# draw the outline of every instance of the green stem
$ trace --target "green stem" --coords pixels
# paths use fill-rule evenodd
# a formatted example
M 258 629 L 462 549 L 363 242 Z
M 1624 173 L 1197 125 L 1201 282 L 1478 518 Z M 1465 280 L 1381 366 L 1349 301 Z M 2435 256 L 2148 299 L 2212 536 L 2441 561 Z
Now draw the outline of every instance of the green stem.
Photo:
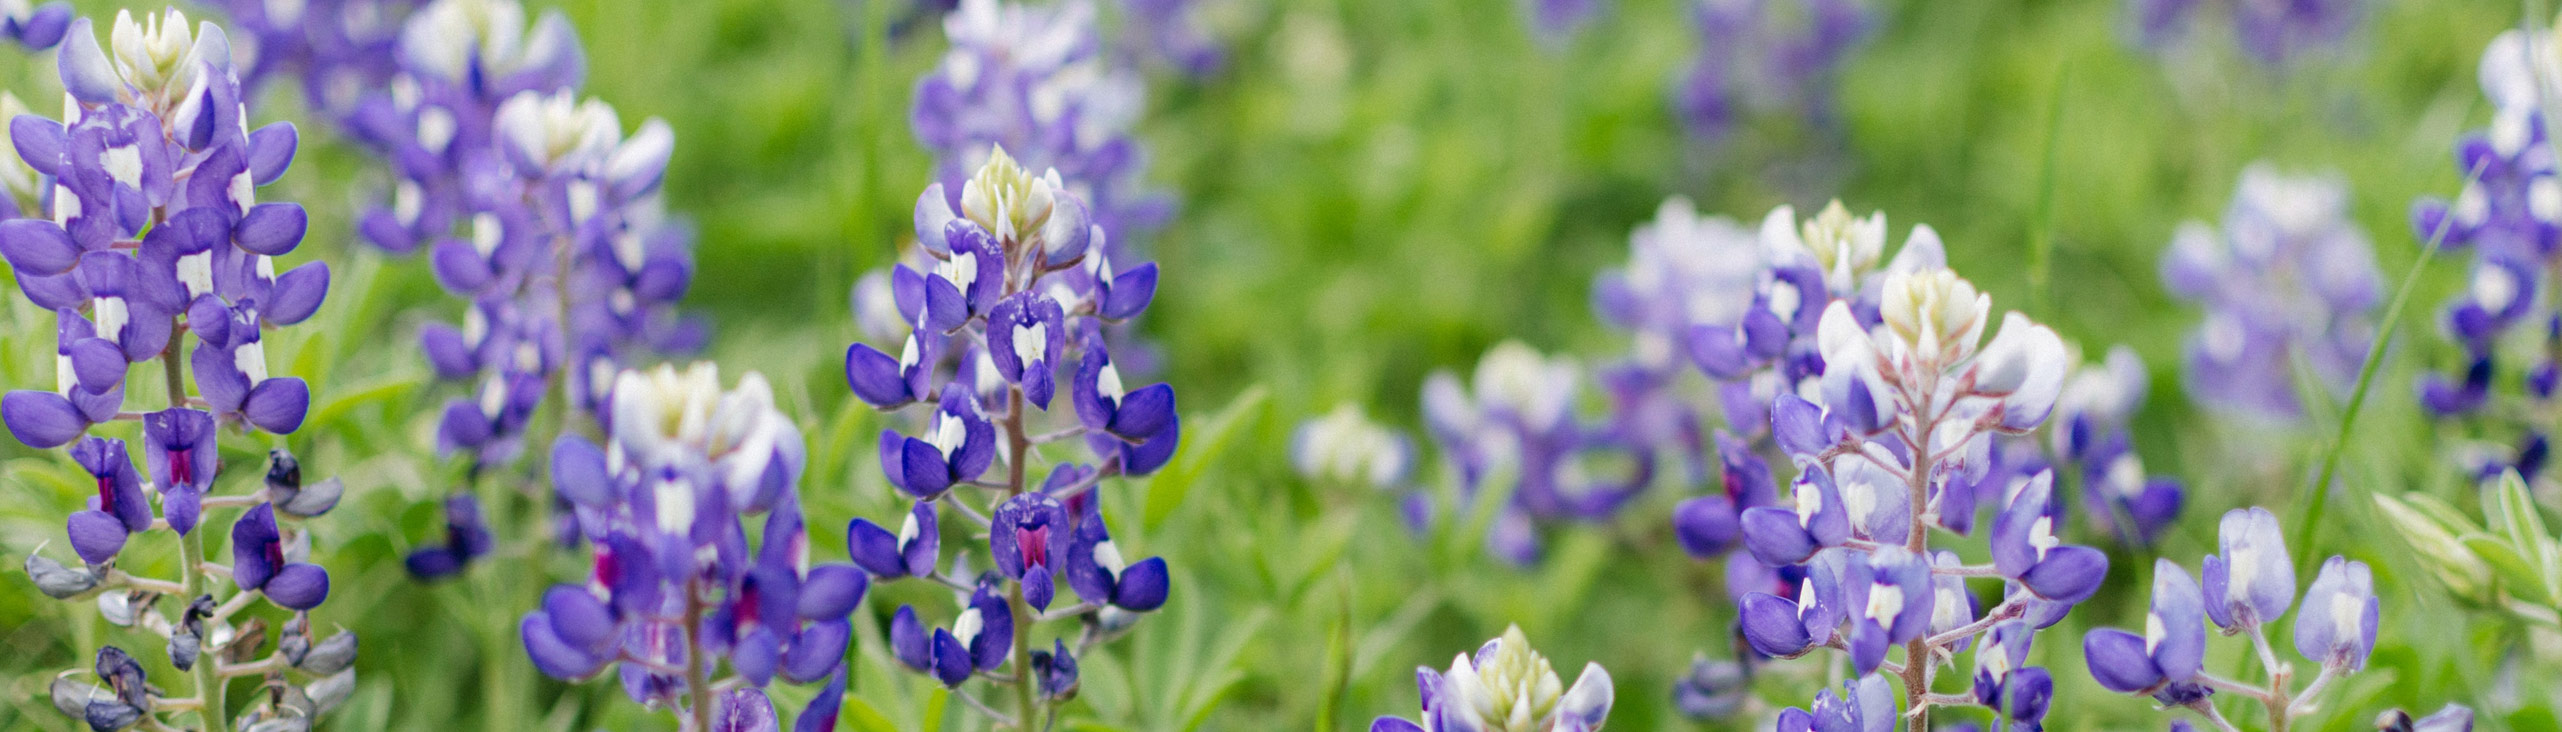
M 1009 591 L 1008 600 L 1014 623 L 1012 662 L 1019 729 L 1028 729 L 1038 712 L 1037 699 L 1031 687 L 1037 682 L 1029 671 L 1030 638 L 1034 614 L 1025 599 L 1022 585 L 1017 581 Z M 1009 447 L 1007 494 L 1009 499 L 1024 492 L 1030 444 L 1024 428 L 1024 411 L 1027 407 L 1022 388 L 1009 387 L 1009 408 L 1004 424 Z
M 696 581 L 689 580 L 685 586 L 686 623 L 684 631 L 686 642 L 686 653 L 682 661 L 685 665 L 685 676 L 691 703 L 692 730 L 704 732 L 711 730 L 714 711 L 712 692 L 702 657 L 704 651 L 701 636 L 702 617 L 706 608 Z
M 226 732 L 229 728 L 224 682 L 217 673 L 215 654 L 207 653 L 198 659 L 191 670 L 199 702 L 198 716 L 207 732 Z M 204 554 L 202 543 L 207 527 L 201 525 L 180 539 L 184 596 L 188 600 L 208 592 L 210 583 L 199 570 Z
M 2328 503 L 2330 488 L 2341 457 L 2361 412 L 2386 349 L 2398 330 L 2401 316 L 2419 279 L 2440 248 L 2455 218 L 2451 213 L 2441 221 L 2418 257 L 2405 274 L 2379 326 L 2379 331 L 2364 358 L 2355 385 L 2313 485 L 2311 499 L 2291 544 L 2297 551 L 2305 571 L 2310 571 L 2319 562 L 2320 554 L 2312 550 L 2312 541 Z M 2478 164 L 2466 177 L 2468 186 L 2480 178 L 2483 164 Z

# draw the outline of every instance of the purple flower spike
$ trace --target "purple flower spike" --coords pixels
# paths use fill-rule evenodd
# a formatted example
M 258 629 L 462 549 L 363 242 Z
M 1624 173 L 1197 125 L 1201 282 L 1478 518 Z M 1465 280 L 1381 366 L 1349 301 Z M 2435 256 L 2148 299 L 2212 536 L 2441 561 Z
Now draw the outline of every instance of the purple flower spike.
M 1009 296 L 997 304 L 989 317 L 990 354 L 1000 373 L 1007 381 L 1021 386 L 1027 399 L 1045 411 L 1055 390 L 1055 371 L 1065 334 L 1064 314 L 1058 303 L 1045 295 L 1025 292 Z
M 2018 581 L 2039 598 L 2062 603 L 2078 603 L 2094 594 L 2107 574 L 2107 555 L 2090 547 L 2063 545 L 2055 535 L 2051 471 L 2040 471 L 2023 486 L 1995 521 L 1990 540 L 1995 567 L 2004 576 Z
M 2203 592 L 2207 614 L 2216 624 L 2230 632 L 2242 632 L 2282 616 L 2293 602 L 2296 585 L 2295 573 L 2275 516 L 2264 508 L 2253 507 L 2228 511 L 2219 522 L 2219 554 L 2207 556 L 2203 561 Z
M 2356 671 L 2362 669 L 2375 644 L 2381 605 L 2375 593 L 2372 573 L 2366 564 L 2334 556 L 2326 560 L 2304 597 L 2304 606 L 2297 616 L 2294 632 L 2296 648 L 2308 659 L 2335 670 Z

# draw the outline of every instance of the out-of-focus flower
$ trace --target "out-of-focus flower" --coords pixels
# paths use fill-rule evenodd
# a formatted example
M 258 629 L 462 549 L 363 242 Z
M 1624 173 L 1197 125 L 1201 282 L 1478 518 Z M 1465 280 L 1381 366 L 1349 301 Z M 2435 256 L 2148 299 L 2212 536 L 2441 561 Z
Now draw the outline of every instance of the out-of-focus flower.
M 1386 488 L 1400 488 L 1413 468 L 1414 448 L 1410 438 L 1370 421 L 1358 404 L 1346 402 L 1323 416 L 1305 421 L 1293 431 L 1290 452 L 1293 465 L 1303 477 L 1331 482 Z
M 2347 216 L 2348 190 L 2339 177 L 2288 177 L 2263 162 L 2247 168 L 2220 230 L 2195 220 L 2181 225 L 2161 263 L 2161 275 L 2172 294 L 2203 306 L 2207 316 L 2187 344 L 2187 382 L 2191 397 L 2212 407 L 2279 420 L 2299 419 L 2304 409 L 2296 395 L 2295 363 L 2309 364 L 2319 386 L 2343 394 L 2352 384 L 2375 333 L 2371 313 L 2380 303 L 2380 279 L 2368 238 Z
M 2231 0 L 2217 4 L 2201 0 L 2128 0 L 2125 7 L 2136 41 L 2143 47 L 2168 53 L 2180 52 L 2187 43 L 2207 5 L 2225 5 L 2236 44 L 2246 56 L 2266 67 L 2286 66 L 2327 47 L 2339 46 L 2359 24 L 2366 12 L 2367 0 L 2299 0 L 2277 3 Z
M 1692 21 L 1701 41 L 1701 52 L 1675 86 L 1672 102 L 1684 125 L 1695 137 L 1718 140 L 1746 122 L 1747 115 L 1791 118 L 1824 127 L 1834 123 L 1834 93 L 1840 69 L 1867 39 L 1875 22 L 1874 12 L 1858 0 L 1691 0 Z

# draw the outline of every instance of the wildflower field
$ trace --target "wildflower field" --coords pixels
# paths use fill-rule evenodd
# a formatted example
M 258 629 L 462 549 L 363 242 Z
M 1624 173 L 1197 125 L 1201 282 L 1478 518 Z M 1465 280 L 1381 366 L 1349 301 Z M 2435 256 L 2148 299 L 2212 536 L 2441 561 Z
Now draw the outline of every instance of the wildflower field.
M 0 0 L 0 424 L 0 730 L 1430 730 L 2559 730 L 2562 707 L 2562 483 L 2545 470 L 2562 407 L 2562 177 L 2547 132 L 2562 113 L 2562 6 L 2407 0 L 186 0 Z

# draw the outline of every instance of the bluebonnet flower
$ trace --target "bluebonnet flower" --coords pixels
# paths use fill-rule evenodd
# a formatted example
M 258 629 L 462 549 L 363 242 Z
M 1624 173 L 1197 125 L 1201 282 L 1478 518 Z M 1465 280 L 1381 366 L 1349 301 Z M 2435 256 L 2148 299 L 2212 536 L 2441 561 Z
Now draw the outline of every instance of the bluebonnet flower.
M 2060 467 L 2079 469 L 2085 514 L 2127 546 L 2150 546 L 2159 533 L 2177 518 L 2185 502 L 2185 492 L 2177 478 L 2148 475 L 2132 444 L 2130 422 L 2147 394 L 2147 374 L 2141 359 L 2130 349 L 2120 346 L 2111 349 L 2102 363 L 2082 366 L 2067 382 L 2057 405 L 2056 420 L 2060 423 L 2051 440 Z
M 2370 311 L 2380 304 L 2380 279 L 2369 240 L 2347 216 L 2348 190 L 2336 176 L 2298 177 L 2284 175 L 2264 163 L 2246 168 L 2220 230 L 2195 220 L 2181 225 L 2161 263 L 2163 281 L 2174 295 L 2203 306 L 2207 316 L 2187 344 L 2187 385 L 2192 398 L 2215 408 L 2282 421 L 2298 419 L 2304 413 L 2295 384 L 2296 362 L 2308 364 L 2320 387 L 2342 394 L 2351 386 L 2375 333 Z
M 296 324 L 316 311 L 328 286 L 328 266 L 316 261 L 278 275 L 273 257 L 290 253 L 302 238 L 305 216 L 299 204 L 255 201 L 255 188 L 281 175 L 293 154 L 295 131 L 289 122 L 249 131 L 223 32 L 213 25 L 191 31 L 183 14 L 173 12 L 141 21 L 119 14 L 112 56 L 98 44 L 87 19 L 74 20 L 58 56 L 67 93 L 64 122 L 24 114 L 10 122 L 10 141 L 27 168 L 47 182 L 46 216 L 0 220 L 0 246 L 30 300 L 57 313 L 59 342 L 55 391 L 12 391 L 0 405 L 11 433 L 30 446 L 49 448 L 69 443 L 93 424 L 118 418 L 126 365 L 182 351 L 172 318 L 182 318 L 198 342 L 192 360 L 204 398 L 221 422 L 285 434 L 298 428 L 309 403 L 309 389 L 299 377 L 269 377 L 260 336 L 263 326 Z
M 698 730 L 745 712 L 771 726 L 773 713 L 761 692 L 717 698 L 708 674 L 724 659 L 743 689 L 761 689 L 778 676 L 795 684 L 828 683 L 835 693 L 822 693 L 803 718 L 831 719 L 841 698 L 843 657 L 851 636 L 849 616 L 869 587 L 868 577 L 849 564 L 811 566 L 797 492 L 805 450 L 799 430 L 775 408 L 768 383 L 752 372 L 724 391 L 715 365 L 700 362 L 682 371 L 667 366 L 615 376 L 606 403 L 610 440 L 602 448 L 575 435 L 562 436 L 552 448 L 553 487 L 575 514 L 575 526 L 592 548 L 594 569 L 586 585 L 555 585 L 520 623 L 521 638 L 536 668 L 555 678 L 577 681 L 614 668 L 634 701 L 682 710 Z M 759 514 L 765 517 L 758 547 L 747 545 L 745 523 Z
M 2443 333 L 2462 347 L 2463 357 L 2449 373 L 2430 373 L 2418 383 L 2421 404 L 2434 416 L 2495 428 L 2494 438 L 2512 442 L 2514 448 L 2486 455 L 2470 466 L 2477 480 L 2487 480 L 2512 467 L 2533 480 L 2549 455 L 2549 429 L 2531 420 L 2505 419 L 2498 407 L 2512 403 L 2549 404 L 2562 373 L 2552 346 L 2562 342 L 2562 320 L 2545 295 L 2555 284 L 2547 274 L 2562 251 L 2562 210 L 2552 205 L 2562 193 L 2562 177 L 2558 179 L 2541 104 L 2555 95 L 2550 74 L 2562 67 L 2549 30 L 2506 31 L 2488 45 L 2480 62 L 2480 83 L 2494 110 L 2489 128 L 2465 134 L 2455 145 L 2455 162 L 2467 182 L 2452 201 L 2428 196 L 2414 204 L 2412 222 L 2417 239 L 2451 249 L 2469 249 L 2474 255 L 2467 288 L 2444 307 Z M 2522 388 L 2494 393 L 2495 384 L 2518 383 Z
M 1721 140 L 1752 115 L 1784 116 L 1822 127 L 1834 124 L 1833 97 L 1841 67 L 1867 39 L 1875 22 L 1872 11 L 1858 0 L 1692 0 L 1689 5 L 1702 50 L 1676 84 L 1672 102 L 1687 130 L 1697 138 Z
M 1457 654 L 1447 671 L 1437 672 L 1428 667 L 1418 667 L 1417 676 L 1423 706 L 1420 722 L 1387 715 L 1372 721 L 1370 732 L 1592 732 L 1602 728 L 1615 698 L 1610 673 L 1596 662 L 1587 663 L 1570 688 L 1564 684 L 1547 659 L 1532 648 L 1518 626 L 1510 626 L 1503 636 L 1488 641 L 1473 654 Z
M 1324 415 L 1303 421 L 1292 433 L 1290 452 L 1293 467 L 1305 478 L 1332 483 L 1390 489 L 1402 487 L 1414 469 L 1415 453 L 1411 438 L 1371 421 L 1357 403 L 1345 402 Z
M 2114 629 L 2097 629 L 2084 636 L 2084 652 L 2093 677 L 2111 691 L 2150 696 L 2165 708 L 2187 708 L 2222 727 L 2222 717 L 2208 698 L 2221 692 L 2255 700 L 2268 709 L 2274 726 L 2308 712 L 2325 688 L 2362 667 L 2374 644 L 2379 608 L 2367 566 L 2335 556 L 2327 561 L 2296 619 L 2296 648 L 2321 668 L 2317 676 L 2300 690 L 2293 686 L 2294 668 L 2277 660 L 2264 630 L 2294 603 L 2295 577 L 2273 514 L 2253 506 L 2225 513 L 2219 531 L 2220 554 L 2205 557 L 2198 581 L 2172 560 L 2156 559 L 2150 608 L 2142 635 Z M 2202 671 L 2208 620 L 2224 629 L 2225 635 L 2248 634 L 2270 681 L 2263 687 L 2220 678 Z
M 1559 44 L 1577 34 L 1605 9 L 1606 0 L 1519 0 L 1522 11 L 1533 31 L 1542 41 L 1552 45 Z
M 1750 694 L 1749 667 L 1737 662 L 1711 659 L 1703 655 L 1694 659 L 1688 673 L 1675 682 L 1674 705 L 1681 714 L 1694 720 L 1712 720 L 1730 717 L 1742 709 Z
M 1483 480 L 1507 467 L 1518 480 L 1486 540 L 1490 553 L 1517 564 L 1534 563 L 1541 553 L 1540 525 L 1558 521 L 1604 521 L 1651 483 L 1655 459 L 1653 448 L 1633 441 L 1608 424 L 1588 424 L 1574 413 L 1581 369 L 1568 358 L 1549 358 L 1516 341 L 1493 347 L 1477 364 L 1471 389 L 1461 387 L 1455 374 L 1436 372 L 1424 384 L 1424 409 L 1430 433 L 1461 478 L 1460 501 L 1472 504 L 1483 491 Z M 1621 477 L 1587 477 L 1615 457 L 1626 463 Z
M 1162 557 L 1128 562 L 1114 542 L 1094 492 L 1106 478 L 1154 473 L 1169 461 L 1182 438 L 1173 389 L 1164 383 L 1129 389 L 1114 364 L 1106 328 L 1140 314 L 1154 293 L 1154 264 L 1116 272 L 1090 208 L 1053 169 L 1036 175 L 996 147 L 952 199 L 938 182 L 920 198 L 916 213 L 921 266 L 897 265 L 855 300 L 870 337 L 902 342 L 898 359 L 860 341 L 847 348 L 845 373 L 855 397 L 881 410 L 925 412 L 914 436 L 896 426 L 882 431 L 878 451 L 882 473 L 910 505 L 895 534 L 865 517 L 849 521 L 847 543 L 855 565 L 875 580 L 924 579 L 955 590 L 960 608 L 948 626 L 935 627 L 912 605 L 897 609 L 889 632 L 894 655 L 907 667 L 955 689 L 979 675 L 1036 689 L 1012 714 L 981 708 L 1000 720 L 1028 720 L 1075 693 L 1077 655 L 1128 630 L 1140 614 L 1159 609 L 1170 595 L 1171 577 Z M 1036 653 L 1029 644 L 1037 623 L 1069 618 L 1084 626 L 1074 642 Z M 1048 476 L 1033 485 L 1030 466 L 1044 461 L 1043 447 L 1083 444 L 1095 463 L 1055 461 Z M 939 519 L 949 513 L 965 517 L 988 537 L 985 544 L 944 542 Z M 992 571 L 961 577 L 980 545 Z M 946 565 L 946 544 L 958 544 L 963 559 Z M 1062 582 L 1076 594 L 1072 605 L 1058 591 Z
M 1201 18 L 1202 0 L 1121 0 L 1121 43 L 1128 53 L 1150 60 L 1196 78 L 1214 74 L 1225 68 L 1227 51 L 1205 26 Z
M 307 107 L 328 116 L 344 115 L 361 95 L 389 84 L 399 71 L 399 42 L 403 21 L 425 3 L 421 0 L 299 0 L 295 2 L 268 2 L 264 0 L 213 0 L 206 4 L 225 14 L 230 24 L 248 40 L 243 49 L 249 60 L 241 74 L 245 87 L 253 94 L 263 89 L 267 82 L 278 78 L 300 85 Z
M 420 332 L 421 346 L 440 377 L 471 383 L 471 395 L 448 403 L 439 430 L 440 450 L 465 452 L 482 467 L 509 461 L 521 451 L 530 416 L 556 387 L 575 414 L 594 415 L 622 362 L 645 353 L 686 353 L 701 342 L 703 326 L 675 309 L 692 276 L 691 236 L 686 226 L 663 211 L 657 192 L 675 136 L 661 120 L 647 120 L 627 136 L 611 106 L 575 95 L 585 62 L 575 32 L 557 11 L 546 13 L 528 29 L 525 12 L 517 3 L 440 0 L 409 12 L 396 37 L 398 67 L 346 106 L 349 132 L 393 167 L 396 181 L 389 204 L 368 210 L 359 229 L 368 241 L 396 253 L 425 247 L 439 284 L 466 304 L 459 325 L 431 325 Z
M 47 20 L 64 9 L 50 6 L 29 17 L 21 4 L 7 7 L 0 28 L 24 43 L 45 32 L 63 38 L 56 59 L 67 92 L 61 121 L 21 113 L 10 120 L 8 140 L 22 166 L 6 166 L 12 217 L 0 222 L 0 247 L 25 295 L 56 316 L 56 380 L 51 390 L 13 391 L 0 401 L 0 418 L 20 441 L 43 450 L 62 446 L 95 487 L 95 498 L 63 522 L 79 567 L 31 553 L 24 566 L 41 591 L 58 599 L 95 599 L 106 621 L 160 638 L 173 668 L 192 677 L 185 696 L 159 691 L 135 658 L 113 645 L 102 648 L 92 669 L 105 688 L 62 675 L 51 688 L 57 709 L 97 730 L 168 726 L 182 714 L 209 728 L 304 728 L 353 692 L 354 635 L 314 638 L 309 613 L 329 597 L 330 574 L 310 559 L 312 537 L 299 523 L 334 508 L 344 489 L 334 478 L 304 486 L 301 463 L 282 449 L 271 452 L 263 487 L 248 494 L 219 494 L 221 432 L 286 434 L 301 428 L 311 391 L 302 379 L 269 373 L 263 345 L 265 329 L 298 323 L 315 314 L 328 288 L 328 267 L 318 261 L 278 274 L 275 258 L 293 252 L 304 234 L 305 216 L 298 204 L 256 201 L 256 188 L 280 177 L 293 156 L 296 133 L 290 122 L 250 130 L 226 34 L 212 23 L 192 27 L 183 14 L 117 15 L 109 46 L 100 45 L 89 19 Z M 165 409 L 124 410 L 125 378 L 132 365 L 156 359 L 166 373 Z M 165 529 L 178 536 L 178 580 L 137 576 L 154 558 L 125 556 L 145 545 L 134 536 Z M 236 710 L 224 698 L 229 679 L 262 674 L 275 692 Z M 140 421 L 140 466 L 126 441 L 87 433 L 109 421 Z M 260 599 L 289 613 L 278 633 L 240 614 Z M 227 529 L 232 555 L 228 566 L 205 561 L 206 535 Z M 206 660 L 207 649 L 254 653 L 273 639 L 274 649 L 265 658 Z M 182 388 L 192 367 L 196 392 Z
M 961 209 L 965 178 L 982 169 L 999 147 L 1031 169 L 1059 171 L 1055 186 L 1068 193 L 1110 240 L 1123 248 L 1109 252 L 1116 259 L 1136 256 L 1129 248 L 1163 223 L 1171 213 L 1170 199 L 1140 187 L 1146 158 L 1131 130 L 1143 105 L 1143 84 L 1134 71 L 1105 51 L 1096 24 L 1096 9 L 1086 0 L 1044 6 L 994 0 L 964 0 L 942 20 L 950 46 L 937 68 L 918 83 L 911 119 L 920 142 L 937 156 L 936 187 L 927 198 L 941 198 L 944 208 Z M 941 252 L 939 230 L 924 230 L 926 202 L 920 201 L 919 240 L 927 249 Z M 1056 245 L 1085 234 L 1082 225 L 1049 240 Z
M 1761 654 L 1787 658 L 1827 646 L 1846 650 L 1862 679 L 1851 696 L 1819 699 L 1815 710 L 1783 717 L 1782 728 L 1848 730 L 1895 723 L 1893 694 L 1873 671 L 1892 670 L 1905 681 L 1904 706 L 1919 727 L 1933 704 L 1964 703 L 1998 706 L 2033 728 L 2053 690 L 2044 672 L 1979 661 L 1977 694 L 1960 702 L 1926 696 L 1939 654 L 1952 655 L 1990 632 L 1986 652 L 2008 653 L 2095 591 L 2107 572 L 2107 557 L 2096 549 L 2062 544 L 2054 532 L 2061 506 L 2052 498 L 2052 473 L 2043 469 L 2001 486 L 2002 509 L 1991 533 L 1992 565 L 1968 566 L 1946 553 L 1925 553 L 1929 527 L 1971 524 L 1977 494 L 1996 468 L 1995 442 L 2034 431 L 2055 411 L 2069 364 L 2064 345 L 2052 331 L 2012 312 L 1988 340 L 1991 300 L 1944 267 L 1914 265 L 1906 258 L 1859 300 L 1833 299 L 1823 307 L 1814 335 L 1814 369 L 1798 386 L 1777 394 L 1769 413 L 1773 443 L 1799 467 L 1791 501 L 1745 509 L 1741 515 L 1742 544 L 1763 564 L 1809 566 L 1793 600 L 1762 589 L 1745 595 L 1741 612 L 1744 635 Z M 1874 264 L 1883 226 L 1879 222 L 1852 236 L 1826 236 L 1831 257 L 1818 263 L 1829 290 L 1860 292 L 1863 268 Z M 1978 608 L 1961 583 L 1968 578 L 2000 579 L 2011 589 L 1993 609 Z M 1889 666 L 1885 649 L 1904 645 L 1906 661 Z M 1935 235 L 1924 251 L 1937 253 Z
M 2302 0 L 2280 3 L 2252 2 L 2248 0 L 2231 0 L 2223 3 L 2235 43 L 2246 56 L 2264 66 L 2279 67 L 2289 65 L 2326 48 L 2339 46 L 2360 23 L 2368 3 L 2364 0 Z M 2170 52 L 2190 44 L 2189 39 L 2199 21 L 2197 17 L 2211 3 L 2200 0 L 2127 0 L 2125 7 L 2137 43 L 2149 49 Z
M 493 550 L 494 537 L 483 519 L 477 498 L 468 493 L 458 493 L 445 498 L 443 543 L 414 549 L 405 559 L 405 566 L 413 576 L 422 579 L 435 579 L 450 576 L 462 570 L 468 563 Z

